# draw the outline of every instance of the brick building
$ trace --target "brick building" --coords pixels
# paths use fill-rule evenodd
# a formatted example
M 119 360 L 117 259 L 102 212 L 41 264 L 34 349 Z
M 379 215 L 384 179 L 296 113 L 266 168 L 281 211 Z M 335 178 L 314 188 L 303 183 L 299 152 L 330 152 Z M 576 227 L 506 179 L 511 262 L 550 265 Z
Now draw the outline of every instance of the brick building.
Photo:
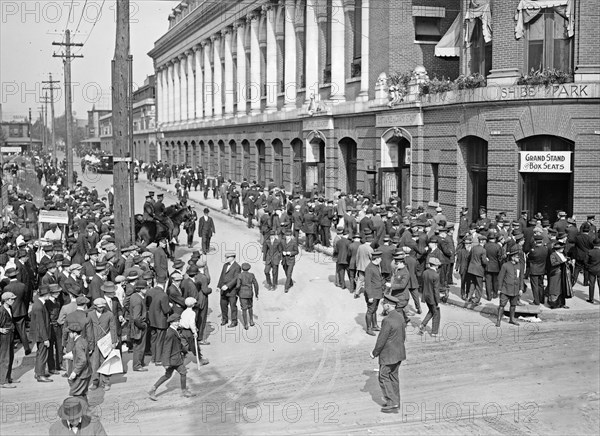
M 164 161 L 204 166 L 211 176 L 220 171 L 228 178 L 272 179 L 290 189 L 297 181 L 309 191 L 314 182 L 324 186 L 327 196 L 336 188 L 349 192 L 361 191 L 384 198 L 398 192 L 404 204 L 442 206 L 449 217 L 456 217 L 461 206 L 486 206 L 492 214 L 504 209 L 513 218 L 521 210 L 540 211 L 552 218 L 559 207 L 577 215 L 600 212 L 600 154 L 598 136 L 600 85 L 599 17 L 595 0 L 449 0 L 408 0 L 396 1 L 350 0 L 223 2 L 184 1 L 169 16 L 170 27 L 149 54 L 155 62 L 158 139 Z M 568 83 L 533 86 L 535 78 L 521 77 L 532 69 L 554 68 L 550 80 Z M 455 79 L 459 79 L 444 89 L 433 77 Z

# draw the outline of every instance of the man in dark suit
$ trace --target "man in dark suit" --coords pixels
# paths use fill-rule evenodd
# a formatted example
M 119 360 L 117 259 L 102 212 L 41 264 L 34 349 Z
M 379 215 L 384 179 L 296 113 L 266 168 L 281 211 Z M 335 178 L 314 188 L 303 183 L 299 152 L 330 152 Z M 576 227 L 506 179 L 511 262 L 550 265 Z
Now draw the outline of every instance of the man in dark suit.
M 146 302 L 148 306 L 148 318 L 150 330 L 150 339 L 152 359 L 156 366 L 161 365 L 162 351 L 166 330 L 168 327 L 167 320 L 168 316 L 171 312 L 171 308 L 169 304 L 169 298 L 162 287 L 158 286 L 148 289 L 146 296 Z
M 572 285 L 575 285 L 581 271 L 583 271 L 583 279 L 584 277 L 583 285 L 588 287 L 588 272 L 586 264 L 587 253 L 593 248 L 593 237 L 591 234 L 591 226 L 586 221 L 580 228 L 580 232 L 577 236 L 575 242 L 575 266 L 572 278 Z
M 198 310 L 196 319 L 198 331 L 199 345 L 211 345 L 208 341 L 204 340 L 204 332 L 206 327 L 208 311 L 208 297 L 212 292 L 213 289 L 209 288 L 210 278 L 207 267 L 206 262 L 202 260 L 197 263 L 198 271 L 194 279 L 198 292 L 197 306 Z
M 275 232 L 271 231 L 268 238 L 263 242 L 263 260 L 265 263 L 265 267 L 264 271 L 267 284 L 267 289 L 273 290 L 273 291 L 277 289 L 278 281 L 279 265 L 282 258 L 282 243 Z M 272 279 L 271 276 L 271 270 L 272 272 Z
M 155 270 L 157 283 L 164 288 L 165 284 L 167 283 L 168 273 L 168 257 L 166 252 L 167 242 L 167 238 L 163 238 L 159 240 L 159 245 L 154 252 L 154 268 Z
M 17 271 L 13 268 L 8 268 L 5 273 L 6 277 L 10 279 L 9 284 L 4 288 L 4 292 L 12 292 L 16 297 L 11 309 L 14 326 L 14 331 L 19 337 L 25 351 L 25 355 L 29 355 L 31 352 L 30 344 L 26 332 L 26 322 L 29 306 L 29 302 L 27 299 L 27 289 L 25 284 L 18 281 L 17 278 Z
M 500 327 L 501 321 L 506 303 L 510 301 L 510 319 L 509 323 L 518 326 L 519 324 L 515 319 L 515 312 L 523 282 L 523 275 L 519 265 L 520 261 L 519 251 L 516 247 L 511 251 L 506 254 L 510 261 L 503 264 L 498 277 L 499 284 L 500 300 L 497 317 L 496 327 Z
M 534 246 L 529 252 L 527 256 L 530 283 L 533 296 L 533 305 L 539 305 L 544 303 L 544 276 L 546 273 L 549 254 L 549 250 L 547 246 L 543 245 L 543 239 L 542 235 L 534 235 Z
M 490 232 L 487 242 L 484 247 L 488 261 L 486 266 L 485 273 L 486 293 L 486 297 L 489 302 L 492 298 L 497 298 L 498 290 L 498 274 L 500 270 L 500 263 L 502 255 L 502 247 L 496 241 L 496 232 Z
M 30 331 L 32 339 L 37 345 L 36 359 L 35 364 L 35 377 L 38 382 L 52 382 L 53 380 L 47 377 L 48 352 L 50 344 L 50 317 L 45 305 L 46 300 L 49 298 L 49 287 L 43 284 L 38 291 L 38 297 L 34 301 L 31 312 L 31 316 Z
M 284 287 L 284 291 L 286 294 L 294 284 L 292 276 L 293 271 L 295 264 L 296 257 L 299 252 L 297 242 L 293 236 L 292 231 L 288 229 L 285 233 L 285 240 L 282 244 L 282 264 L 284 272 L 286 276 L 286 281 Z
M 101 289 L 106 281 L 107 277 L 107 261 L 98 261 L 95 266 L 95 273 L 91 281 L 88 286 L 88 297 L 92 302 L 98 298 L 103 298 L 104 294 Z
M 365 291 L 365 299 L 367 304 L 367 308 L 365 316 L 366 326 L 366 333 L 372 336 L 375 336 L 374 331 L 379 331 L 376 312 L 379 302 L 383 296 L 383 291 L 385 286 L 385 282 L 382 277 L 380 268 L 381 258 L 381 251 L 376 250 L 371 253 L 371 260 L 365 269 L 365 281 L 364 285 Z
M 223 266 L 221 274 L 217 286 L 221 292 L 220 304 L 222 320 L 220 325 L 226 325 L 229 319 L 228 312 L 230 308 L 231 311 L 231 323 L 228 327 L 235 327 L 238 325 L 237 308 L 237 282 L 238 276 L 241 272 L 241 267 L 235 260 L 236 254 L 232 252 L 225 253 L 226 262 Z
M 390 295 L 385 295 L 383 305 L 384 313 L 388 314 L 384 319 L 374 348 L 371 354 L 371 358 L 379 357 L 379 381 L 382 392 L 385 399 L 385 403 L 381 410 L 384 413 L 398 413 L 400 402 L 400 394 L 398 372 L 401 362 L 406 359 L 405 347 L 404 344 L 406 335 L 404 318 L 398 311 L 394 310 L 398 303 L 398 299 Z
M 205 214 L 199 218 L 198 225 L 198 232 L 199 236 L 202 240 L 202 248 L 203 254 L 209 253 L 210 249 L 210 241 L 212 237 L 216 232 L 214 223 L 213 219 L 209 215 L 209 209 L 205 208 L 203 212 Z
M 144 366 L 144 357 L 146 341 L 147 327 L 147 308 L 145 299 L 147 284 L 144 280 L 139 279 L 135 285 L 135 292 L 130 299 L 130 336 L 133 343 L 133 371 L 148 371 Z
M 351 241 L 348 239 L 349 235 L 344 232 L 335 243 L 333 253 L 333 257 L 336 261 L 336 286 L 340 287 L 343 289 L 347 289 L 345 279 L 346 274 L 348 270 L 351 255 L 350 250 Z M 338 228 L 338 234 L 344 230 Z
M 72 353 L 73 357 L 72 370 L 68 378 L 70 388 L 69 395 L 76 397 L 82 397 L 87 403 L 87 394 L 92 374 L 89 349 L 90 343 L 82 334 L 85 328 L 84 326 L 78 323 L 74 323 L 69 326 L 69 338 L 73 343 Z
M 482 245 L 486 243 L 487 239 L 484 235 L 478 235 L 478 242 L 473 241 L 473 245 L 470 253 L 467 271 L 469 278 L 470 286 L 469 293 L 467 297 L 467 308 L 471 309 L 475 306 L 479 305 L 481 299 L 483 284 L 483 279 L 485 275 L 485 267 L 487 263 L 486 251 Z
M 594 304 L 594 295 L 596 283 L 600 284 L 600 238 L 597 237 L 593 242 L 593 247 L 590 251 L 589 249 L 585 263 L 588 270 L 588 277 L 589 285 L 588 289 L 589 293 L 588 303 Z
M 148 392 L 151 400 L 157 401 L 156 392 L 159 386 L 169 380 L 172 376 L 175 370 L 180 374 L 180 384 L 182 392 L 182 396 L 187 398 L 195 396 L 187 389 L 186 382 L 186 378 L 187 370 L 185 366 L 185 354 L 187 354 L 189 344 L 181 336 L 178 331 L 179 325 L 181 318 L 179 314 L 173 314 L 168 317 L 169 326 L 165 338 L 161 360 L 162 364 L 166 369 L 165 374 L 161 376 Z
M 435 338 L 438 335 L 441 315 L 439 306 L 440 298 L 440 283 L 438 270 L 441 264 L 438 258 L 432 256 L 428 261 L 428 267 L 423 273 L 423 300 L 428 307 L 428 311 L 419 328 L 419 334 L 423 334 L 429 321 L 432 320 L 432 327 L 431 336 Z
M 2 303 L 0 307 L 0 388 L 16 388 L 16 385 L 12 383 L 12 369 L 14 358 L 14 347 L 13 343 L 14 331 L 14 326 L 11 314 L 12 306 L 16 299 L 16 295 L 9 291 L 3 292 L 1 297 Z
M 17 272 L 17 280 L 25 285 L 27 290 L 26 295 L 26 300 L 28 304 L 32 301 L 34 288 L 35 290 L 37 283 L 35 277 L 35 273 L 29 259 L 29 255 L 27 250 L 20 249 L 17 254 L 18 257 L 15 261 L 16 268 Z
M 390 282 L 392 275 L 392 269 L 393 257 L 396 250 L 396 245 L 391 244 L 391 240 L 390 236 L 386 235 L 382 238 L 384 243 L 378 248 L 382 252 L 380 269 L 383 278 L 386 282 Z

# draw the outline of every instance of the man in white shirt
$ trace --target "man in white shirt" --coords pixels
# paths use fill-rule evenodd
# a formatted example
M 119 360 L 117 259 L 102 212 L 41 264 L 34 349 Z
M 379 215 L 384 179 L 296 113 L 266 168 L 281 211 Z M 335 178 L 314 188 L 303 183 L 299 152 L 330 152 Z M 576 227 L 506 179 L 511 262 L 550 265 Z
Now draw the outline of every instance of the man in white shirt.
M 44 235 L 44 239 L 51 241 L 60 241 L 62 238 L 62 232 L 60 228 L 58 227 L 56 223 L 52 223 L 50 224 L 50 228 Z

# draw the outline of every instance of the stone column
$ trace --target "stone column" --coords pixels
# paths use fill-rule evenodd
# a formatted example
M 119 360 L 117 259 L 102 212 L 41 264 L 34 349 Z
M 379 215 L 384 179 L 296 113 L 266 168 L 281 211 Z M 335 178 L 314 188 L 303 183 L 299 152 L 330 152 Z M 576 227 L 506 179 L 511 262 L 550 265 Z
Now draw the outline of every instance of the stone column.
M 284 25 L 285 37 L 285 57 L 284 76 L 284 108 L 289 109 L 294 109 L 296 105 L 297 91 L 297 82 L 296 77 L 297 61 L 296 35 L 294 23 L 295 15 L 294 0 L 285 0 L 285 21 Z
M 272 112 L 277 110 L 277 94 L 279 87 L 277 69 L 278 69 L 277 54 L 277 42 L 275 32 L 275 9 L 270 5 L 262 5 L 263 11 L 266 16 L 266 43 L 267 41 L 266 54 L 267 59 L 266 66 L 266 112 Z
M 233 116 L 234 102 L 234 89 L 233 66 L 232 39 L 232 28 L 226 28 L 221 33 L 224 40 L 224 54 L 223 52 L 225 66 L 224 75 L 224 89 L 225 105 L 224 116 L 229 117 Z
M 174 64 L 173 69 L 173 74 L 174 104 L 174 121 L 177 123 L 181 121 L 181 90 L 180 69 L 180 65 L 179 58 L 175 58 L 173 61 Z
M 345 15 L 342 0 L 332 0 L 331 47 L 331 83 L 330 100 L 345 101 L 345 70 L 346 66 L 345 57 Z
M 370 6 L 369 8 L 369 0 L 362 0 L 362 11 L 361 16 L 362 21 L 361 30 L 362 34 L 361 39 L 361 82 L 359 95 L 357 97 L 356 101 L 368 101 L 369 97 L 369 44 L 370 40 L 369 25 L 370 22 L 369 17 Z
M 319 37 L 319 31 L 316 16 L 316 0 L 307 0 L 306 7 L 306 18 L 305 27 L 306 43 L 305 48 L 306 52 L 305 73 L 306 89 L 305 100 L 309 101 L 313 92 L 316 98 L 319 93 Z
M 188 121 L 188 102 L 187 69 L 187 56 L 184 54 L 177 56 L 180 61 L 180 99 L 181 121 Z
M 237 57 L 237 76 L 236 80 L 237 92 L 237 115 L 246 115 L 246 95 L 247 91 L 246 80 L 246 53 L 244 43 L 245 31 L 246 27 L 244 22 L 241 21 L 236 23 L 236 45 Z
M 213 101 L 214 118 L 221 118 L 223 112 L 222 93 L 223 82 L 220 49 L 220 38 L 218 34 L 214 34 L 211 38 L 213 50 L 213 82 L 214 84 Z
M 174 120 L 174 93 L 173 78 L 174 66 L 173 62 L 169 61 L 167 65 L 168 65 L 167 70 L 167 95 L 168 93 L 167 100 L 167 107 L 168 111 L 167 116 L 167 122 L 171 124 Z
M 187 50 L 185 53 L 187 57 L 186 61 L 187 69 L 187 120 L 190 121 L 194 119 L 194 115 L 195 111 L 194 104 L 195 87 L 193 67 L 194 65 L 194 54 L 193 50 Z
M 261 56 L 259 42 L 259 15 L 254 13 L 248 16 L 248 21 L 251 27 L 250 38 L 250 85 L 250 91 L 251 109 L 250 114 L 252 115 L 260 113 L 261 107 L 261 79 L 260 68 Z
M 202 41 L 202 45 L 204 52 L 204 108 L 205 118 L 213 118 L 213 101 L 214 85 L 212 76 L 211 57 L 211 46 L 209 40 Z
M 156 106 L 158 109 L 156 112 L 157 117 L 156 124 L 157 126 L 162 123 L 164 123 L 163 112 L 163 71 L 162 67 L 157 67 L 159 68 L 155 68 L 156 74 Z
M 203 114 L 204 106 L 204 94 L 203 92 L 204 84 L 202 66 L 202 47 L 203 46 L 199 45 L 194 46 L 195 60 L 195 119 L 201 119 L 205 116 Z

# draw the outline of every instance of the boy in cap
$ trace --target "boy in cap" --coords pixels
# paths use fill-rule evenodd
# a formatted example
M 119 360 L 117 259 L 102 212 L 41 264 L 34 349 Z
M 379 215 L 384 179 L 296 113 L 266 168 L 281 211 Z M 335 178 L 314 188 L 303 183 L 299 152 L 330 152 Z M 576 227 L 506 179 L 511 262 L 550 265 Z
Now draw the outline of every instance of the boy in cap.
M 250 268 L 250 264 L 244 262 L 241 267 L 242 271 L 239 275 L 237 281 L 238 295 L 239 295 L 242 312 L 242 317 L 244 328 L 248 331 L 248 320 L 251 327 L 254 326 L 253 315 L 253 299 L 254 295 L 258 298 L 259 290 L 257 281 L 253 273 L 249 272 Z
M 98 341 L 110 333 L 111 346 L 115 349 L 118 343 L 115 315 L 108 309 L 107 301 L 102 297 L 98 297 L 93 301 L 94 309 L 88 314 L 93 327 L 95 343 L 93 347 L 92 362 L 93 376 L 91 390 L 98 388 L 101 384 L 105 391 L 110 390 L 110 376 L 97 373 L 98 369 L 104 361 L 106 356 L 103 355 L 98 345 Z
M 440 297 L 440 284 L 438 272 L 441 263 L 437 257 L 431 257 L 428 261 L 428 267 L 423 274 L 423 301 L 428 305 L 428 311 L 419 328 L 419 334 L 423 334 L 429 321 L 433 319 L 431 335 L 434 338 L 438 336 L 440 321 L 440 311 L 439 307 Z
M 196 346 L 194 345 L 194 341 L 198 342 L 199 340 L 197 324 L 196 308 L 197 300 L 192 297 L 187 297 L 185 300 L 186 309 L 181 313 L 180 326 L 182 338 L 186 341 L 192 354 L 196 357 Z M 202 358 L 200 347 L 198 347 L 199 354 L 198 359 L 200 365 L 205 365 L 210 362 L 206 359 Z
M 188 351 L 187 344 L 178 331 L 180 326 L 181 316 L 177 314 L 171 314 L 168 319 L 169 327 L 165 336 L 165 340 L 163 348 L 162 363 L 166 369 L 165 373 L 154 385 L 148 392 L 151 400 L 157 401 L 156 391 L 158 387 L 167 381 L 172 377 L 174 370 L 180 374 L 180 384 L 183 397 L 188 398 L 195 396 L 187 389 L 186 382 L 186 378 L 187 370 L 185 366 L 185 356 Z
M 82 397 L 87 404 L 87 394 L 90 382 L 92 371 L 89 359 L 89 345 L 88 341 L 82 334 L 84 327 L 78 323 L 73 323 L 68 326 L 69 334 L 69 338 L 73 345 L 71 350 L 72 354 L 72 369 L 68 377 L 68 382 L 70 387 L 69 396 Z

